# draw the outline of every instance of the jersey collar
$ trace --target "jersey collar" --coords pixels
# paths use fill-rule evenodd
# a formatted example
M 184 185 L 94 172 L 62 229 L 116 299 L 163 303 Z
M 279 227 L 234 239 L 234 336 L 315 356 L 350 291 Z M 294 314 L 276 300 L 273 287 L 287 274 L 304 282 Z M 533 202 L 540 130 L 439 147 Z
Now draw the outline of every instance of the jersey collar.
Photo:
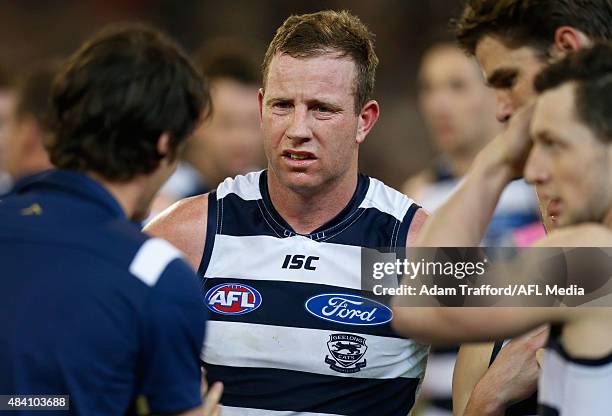
M 344 227 L 360 212 L 359 207 L 366 195 L 369 187 L 369 177 L 359 173 L 356 189 L 350 201 L 340 213 L 317 229 L 309 234 L 298 234 L 292 228 L 278 212 L 273 205 L 269 193 L 267 178 L 267 170 L 264 170 L 260 176 L 259 181 L 260 190 L 262 197 L 261 201 L 264 207 L 262 213 L 266 218 L 269 225 L 274 229 L 276 233 L 282 237 L 291 237 L 297 235 L 301 235 L 316 241 L 327 239 L 336 232 Z

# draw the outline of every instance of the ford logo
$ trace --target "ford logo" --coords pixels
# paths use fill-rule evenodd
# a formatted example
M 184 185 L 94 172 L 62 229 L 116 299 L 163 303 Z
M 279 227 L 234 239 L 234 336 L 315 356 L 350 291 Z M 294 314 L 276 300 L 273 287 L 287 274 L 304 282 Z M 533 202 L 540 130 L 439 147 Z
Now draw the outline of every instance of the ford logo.
M 258 308 L 262 302 L 262 296 L 257 290 L 245 284 L 233 283 L 223 283 L 212 288 L 205 294 L 205 301 L 208 308 L 214 312 L 225 315 L 239 315 L 251 312 Z
M 391 321 L 393 314 L 390 308 L 380 303 L 358 295 L 342 294 L 321 294 L 309 298 L 305 303 L 305 309 L 310 313 L 318 318 L 337 323 L 349 325 L 368 326 L 382 325 Z

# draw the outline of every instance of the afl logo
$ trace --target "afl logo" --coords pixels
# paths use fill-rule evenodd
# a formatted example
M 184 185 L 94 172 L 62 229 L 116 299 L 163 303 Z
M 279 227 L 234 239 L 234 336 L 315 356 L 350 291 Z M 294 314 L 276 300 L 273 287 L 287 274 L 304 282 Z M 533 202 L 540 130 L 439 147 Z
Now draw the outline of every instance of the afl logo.
M 305 303 L 306 310 L 313 315 L 321 319 L 347 325 L 368 326 L 382 325 L 391 321 L 393 314 L 390 308 L 381 303 L 366 298 L 361 296 L 348 294 L 322 294 L 311 297 Z
M 257 309 L 262 304 L 262 298 L 260 293 L 255 289 L 247 285 L 236 283 L 224 283 L 211 288 L 206 294 L 205 299 L 207 307 L 214 312 L 225 315 L 239 315 L 248 313 Z

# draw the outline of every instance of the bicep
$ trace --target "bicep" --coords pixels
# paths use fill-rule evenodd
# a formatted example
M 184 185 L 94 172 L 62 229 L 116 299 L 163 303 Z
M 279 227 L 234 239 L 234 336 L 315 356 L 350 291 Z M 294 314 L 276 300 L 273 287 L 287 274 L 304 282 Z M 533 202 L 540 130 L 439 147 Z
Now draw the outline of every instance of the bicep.
M 458 353 L 453 375 L 453 386 L 452 390 L 453 412 L 453 416 L 461 416 L 464 412 L 471 395 L 476 385 L 486 372 L 488 368 L 494 345 L 493 343 L 485 343 L 483 344 L 466 344 L 462 345 Z
M 194 270 L 198 269 L 204 251 L 207 229 L 208 207 L 208 195 L 203 195 L 179 201 L 155 217 L 144 229 L 146 233 L 166 240 L 172 244 L 184 253 L 187 260 Z

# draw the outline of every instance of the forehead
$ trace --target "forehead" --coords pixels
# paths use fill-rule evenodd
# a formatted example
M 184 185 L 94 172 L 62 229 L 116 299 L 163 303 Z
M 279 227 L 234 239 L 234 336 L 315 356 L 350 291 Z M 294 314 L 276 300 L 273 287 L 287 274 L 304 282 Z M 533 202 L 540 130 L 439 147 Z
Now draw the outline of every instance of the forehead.
M 480 78 L 478 66 L 474 59 L 468 56 L 458 48 L 444 45 L 430 50 L 423 58 L 420 70 L 420 77 L 424 79 L 429 78 L 450 76 L 459 77 L 469 77 Z
M 532 137 L 537 138 L 545 134 L 551 134 L 558 138 L 565 140 L 569 142 L 579 141 L 582 146 L 589 141 L 596 138 L 592 131 L 577 115 L 575 103 L 575 84 L 571 83 L 566 83 L 558 87 L 547 91 L 539 96 L 535 107 L 531 125 L 531 133 Z
M 538 56 L 537 50 L 529 46 L 522 46 L 518 48 L 509 48 L 502 43 L 497 37 L 486 35 L 478 42 L 475 53 L 477 59 L 487 78 L 491 76 L 495 71 L 502 70 L 524 70 L 539 69 L 542 63 Z
M 295 58 L 286 54 L 277 54 L 271 61 L 268 72 L 265 89 L 266 95 L 282 95 L 288 98 L 296 94 L 305 95 L 316 95 L 320 98 L 327 96 L 345 96 L 352 97 L 354 92 L 354 82 L 356 74 L 355 64 L 349 57 L 341 57 L 336 54 L 328 54 L 305 58 Z

